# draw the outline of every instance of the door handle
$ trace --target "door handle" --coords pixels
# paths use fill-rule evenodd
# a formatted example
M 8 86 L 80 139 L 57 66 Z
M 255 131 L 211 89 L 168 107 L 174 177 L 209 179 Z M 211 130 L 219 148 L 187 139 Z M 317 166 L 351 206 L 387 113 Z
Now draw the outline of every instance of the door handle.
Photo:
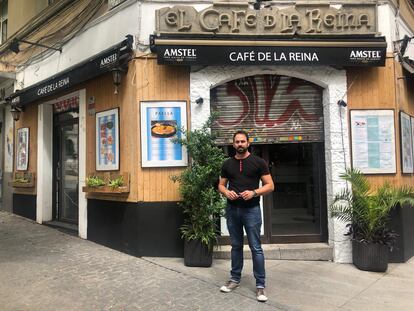
M 60 162 L 57 163 L 56 177 L 57 181 L 60 181 Z

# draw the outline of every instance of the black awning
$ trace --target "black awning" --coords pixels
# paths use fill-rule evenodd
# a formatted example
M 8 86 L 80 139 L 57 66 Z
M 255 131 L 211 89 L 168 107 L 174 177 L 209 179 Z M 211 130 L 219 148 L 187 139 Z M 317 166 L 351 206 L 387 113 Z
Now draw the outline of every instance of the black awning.
M 42 98 L 57 94 L 73 86 L 94 78 L 105 73 L 110 71 L 114 68 L 120 67 L 125 70 L 131 55 L 133 39 L 131 35 L 127 35 L 125 40 L 93 56 L 88 59 L 46 79 L 26 88 L 17 91 L 7 98 L 6 100 L 14 105 L 23 106 Z
M 386 57 L 386 45 L 385 37 L 353 38 L 340 39 L 327 37 L 316 39 L 259 39 L 251 40 L 241 39 L 201 38 L 197 39 L 193 38 L 189 39 L 183 38 L 159 36 L 152 35 L 150 39 L 152 52 L 157 53 L 158 64 L 185 65 L 285 65 L 321 65 L 344 66 L 384 66 Z

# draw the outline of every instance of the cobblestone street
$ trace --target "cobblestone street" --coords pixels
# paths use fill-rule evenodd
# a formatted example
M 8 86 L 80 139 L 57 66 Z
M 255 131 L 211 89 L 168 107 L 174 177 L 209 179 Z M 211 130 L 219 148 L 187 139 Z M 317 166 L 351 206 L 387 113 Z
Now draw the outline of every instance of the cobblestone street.
M 240 288 L 229 294 L 220 293 L 219 288 L 227 278 L 230 265 L 230 260 L 214 260 L 212 268 L 195 268 L 185 267 L 182 258 L 134 257 L 111 249 L 6 212 L 0 211 L 0 311 L 87 310 L 209 310 L 248 310 L 289 310 L 393 311 L 412 310 L 414 299 L 414 258 L 403 264 L 390 264 L 386 273 L 367 272 L 358 270 L 351 264 L 342 264 L 320 261 L 266 260 L 266 271 L 268 302 L 264 304 L 256 301 L 254 293 L 255 282 L 252 273 L 251 261 L 246 259 Z
M 0 306 L 1 311 L 12 310 L 273 310 L 277 309 L 272 303 L 262 304 L 256 302 L 253 292 L 250 297 L 235 293 L 231 295 L 221 294 L 217 285 L 164 267 L 140 258 L 133 257 L 82 239 L 58 231 L 48 227 L 39 225 L 29 220 L 0 211 Z

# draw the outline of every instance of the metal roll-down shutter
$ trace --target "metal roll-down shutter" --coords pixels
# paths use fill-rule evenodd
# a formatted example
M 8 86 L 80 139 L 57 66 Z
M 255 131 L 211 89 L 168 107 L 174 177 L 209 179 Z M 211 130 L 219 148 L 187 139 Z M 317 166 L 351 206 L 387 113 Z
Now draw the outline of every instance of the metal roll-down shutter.
M 294 142 L 313 142 L 324 141 L 322 95 L 322 88 L 308 81 L 286 76 L 270 75 L 259 75 L 246 77 L 225 83 L 211 90 L 211 110 L 217 112 L 219 116 L 212 129 L 217 136 L 217 143 L 223 145 L 231 143 L 233 133 L 240 129 L 246 130 L 250 135 L 253 142 L 263 144 Z

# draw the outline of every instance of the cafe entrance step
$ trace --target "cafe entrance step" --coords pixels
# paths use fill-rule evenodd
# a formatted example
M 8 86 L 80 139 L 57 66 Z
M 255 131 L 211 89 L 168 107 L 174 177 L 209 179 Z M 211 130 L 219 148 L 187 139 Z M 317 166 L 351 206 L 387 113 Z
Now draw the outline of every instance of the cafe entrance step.
M 327 243 L 303 243 L 299 244 L 262 244 L 266 259 L 285 260 L 304 260 L 327 261 L 333 261 L 333 247 L 328 245 Z M 214 252 L 213 257 L 217 259 L 230 259 L 231 245 L 221 245 L 214 248 Z M 251 253 L 248 245 L 244 245 L 244 258 L 251 258 Z

